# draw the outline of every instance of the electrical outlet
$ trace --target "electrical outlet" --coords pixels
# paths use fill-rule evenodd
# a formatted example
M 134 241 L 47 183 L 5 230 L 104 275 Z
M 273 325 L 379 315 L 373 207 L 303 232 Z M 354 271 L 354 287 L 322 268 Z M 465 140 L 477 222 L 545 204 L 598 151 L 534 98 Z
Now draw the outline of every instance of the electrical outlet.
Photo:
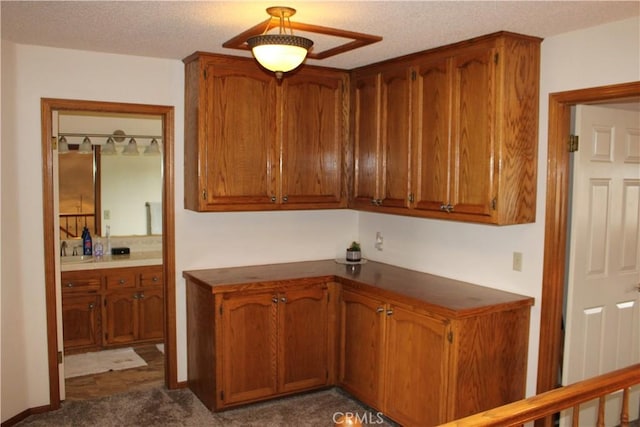
M 381 233 L 382 232 L 376 232 L 375 247 L 378 251 L 382 251 L 383 249 L 383 237 Z
M 104 210 L 104 215 L 103 215 L 105 220 L 109 220 L 110 218 L 110 210 Z
M 521 272 L 523 267 L 523 256 L 521 252 L 513 252 L 513 270 Z

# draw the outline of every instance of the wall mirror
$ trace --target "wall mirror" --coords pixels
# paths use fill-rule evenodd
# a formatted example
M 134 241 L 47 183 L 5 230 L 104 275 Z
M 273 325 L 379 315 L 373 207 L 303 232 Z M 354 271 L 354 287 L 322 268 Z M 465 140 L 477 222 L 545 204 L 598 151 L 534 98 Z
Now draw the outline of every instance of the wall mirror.
M 162 204 L 163 167 L 161 154 L 162 146 L 162 117 L 158 116 L 85 112 L 59 111 L 57 118 L 58 158 L 58 179 L 60 239 L 79 238 L 85 225 L 96 236 L 105 236 L 108 229 L 110 236 L 162 235 Z

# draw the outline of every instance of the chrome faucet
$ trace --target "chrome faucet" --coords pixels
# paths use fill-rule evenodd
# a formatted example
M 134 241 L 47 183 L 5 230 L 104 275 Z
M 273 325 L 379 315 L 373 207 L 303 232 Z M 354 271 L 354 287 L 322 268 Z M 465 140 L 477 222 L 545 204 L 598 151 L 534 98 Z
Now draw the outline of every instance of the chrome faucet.
M 61 243 L 60 252 L 60 256 L 62 257 L 66 256 L 66 252 L 67 246 L 68 246 L 66 241 L 62 241 Z

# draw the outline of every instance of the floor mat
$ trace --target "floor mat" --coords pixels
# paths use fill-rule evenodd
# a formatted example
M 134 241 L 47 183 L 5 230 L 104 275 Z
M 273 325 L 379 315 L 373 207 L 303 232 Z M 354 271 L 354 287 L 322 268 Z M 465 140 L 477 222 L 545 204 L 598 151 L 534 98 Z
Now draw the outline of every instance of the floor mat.
M 116 370 L 128 369 L 148 365 L 132 348 L 121 348 L 116 349 L 65 356 L 64 360 L 65 378 L 69 378 Z

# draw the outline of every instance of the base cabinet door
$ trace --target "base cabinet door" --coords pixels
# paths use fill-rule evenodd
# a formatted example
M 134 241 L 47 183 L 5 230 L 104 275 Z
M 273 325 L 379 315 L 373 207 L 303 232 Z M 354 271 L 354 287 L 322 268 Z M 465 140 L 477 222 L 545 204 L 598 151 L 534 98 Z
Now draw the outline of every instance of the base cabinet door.
M 138 293 L 134 290 L 120 291 L 112 292 L 105 296 L 106 320 L 105 345 L 113 345 L 129 343 L 137 340 L 138 322 L 138 308 L 137 304 L 138 298 Z
M 347 290 L 343 290 L 341 302 L 341 351 L 339 380 L 343 388 L 365 403 L 380 408 L 382 401 L 382 374 L 384 342 L 384 320 L 385 304 L 380 300 Z
M 391 305 L 386 314 L 387 329 L 386 362 L 384 389 L 384 414 L 404 425 L 423 426 L 438 425 L 446 421 L 447 381 L 445 374 L 447 370 L 450 345 L 446 337 L 448 325 L 447 321 L 422 314 L 400 307 Z
M 225 299 L 222 305 L 221 324 L 222 341 L 219 350 L 222 361 L 222 389 L 219 394 L 224 405 L 255 400 L 276 394 L 277 388 L 276 354 L 277 322 L 277 295 L 273 292 L 244 295 L 234 294 Z
M 138 303 L 139 307 L 139 340 L 145 340 L 162 339 L 164 336 L 164 301 L 162 289 L 152 289 L 150 290 L 144 290 L 139 293 Z
M 62 307 L 63 329 L 63 341 L 65 351 L 71 349 L 86 350 L 97 349 L 101 345 L 100 324 L 100 296 L 96 294 L 91 295 L 63 295 Z
M 280 295 L 278 304 L 279 334 L 279 392 L 291 392 L 326 385 L 329 377 L 328 368 L 328 291 L 326 287 L 315 287 L 306 289 L 290 290 Z

